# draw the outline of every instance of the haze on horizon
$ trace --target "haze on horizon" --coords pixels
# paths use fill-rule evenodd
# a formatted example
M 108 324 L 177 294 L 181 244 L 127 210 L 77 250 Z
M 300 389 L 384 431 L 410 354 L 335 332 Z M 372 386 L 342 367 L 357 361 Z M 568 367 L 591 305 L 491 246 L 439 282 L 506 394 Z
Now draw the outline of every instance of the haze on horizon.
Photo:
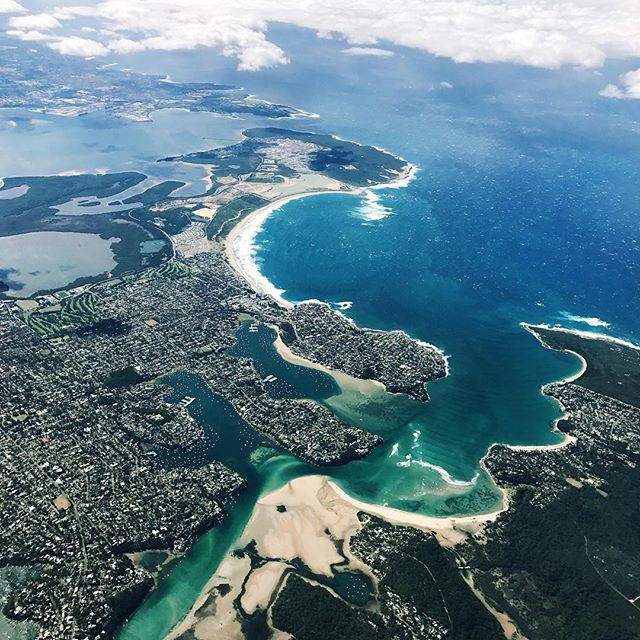
M 549 0 L 395 0 L 372 4 L 363 0 L 356 0 L 347 5 L 339 0 L 314 1 L 310 0 L 247 0 L 215 2 L 187 0 L 174 4 L 160 0 L 103 0 L 98 2 L 34 0 L 0 0 L 0 27 L 12 38 L 42 43 L 66 56 L 99 57 L 145 51 L 175 51 L 206 47 L 225 56 L 237 59 L 239 70 L 250 72 L 288 63 L 291 55 L 269 39 L 269 25 L 283 23 L 314 30 L 318 37 L 343 40 L 348 55 L 393 56 L 395 47 L 412 47 L 462 63 L 511 63 L 551 69 L 568 66 L 597 71 L 610 59 L 630 60 L 629 67 L 615 83 L 603 84 L 601 95 L 609 98 L 640 99 L 640 70 L 634 66 L 633 59 L 640 57 L 640 13 L 635 0 L 611 0 L 604 9 L 600 0 L 572 0 L 560 3 Z

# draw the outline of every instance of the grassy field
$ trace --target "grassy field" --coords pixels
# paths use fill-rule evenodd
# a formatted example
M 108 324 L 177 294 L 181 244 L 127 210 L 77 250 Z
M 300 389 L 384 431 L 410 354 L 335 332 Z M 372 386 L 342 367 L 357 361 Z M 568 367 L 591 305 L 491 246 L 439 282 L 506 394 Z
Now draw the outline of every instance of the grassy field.
M 116 282 L 115 287 L 118 283 L 125 282 L 147 282 L 158 277 L 173 279 L 185 276 L 190 273 L 190 269 L 186 264 L 174 259 L 167 262 L 157 267 L 153 267 L 140 272 L 128 275 L 123 277 Z
M 78 296 L 64 299 L 60 304 L 52 307 L 23 311 L 24 322 L 43 337 L 52 337 L 73 330 L 79 326 L 84 326 L 95 322 L 98 318 L 99 297 L 90 291 L 87 291 Z
M 82 327 L 93 325 L 102 319 L 100 312 L 100 297 L 90 290 L 76 296 L 71 296 L 65 291 L 56 294 L 60 299 L 60 303 L 44 308 L 27 309 L 22 311 L 22 316 L 26 324 L 43 337 L 50 338 L 61 336 L 75 331 Z M 143 271 L 107 281 L 105 285 L 109 287 L 116 287 L 126 282 L 147 282 L 155 278 L 166 278 L 170 279 L 182 277 L 191 272 L 187 265 L 177 260 L 171 260 L 159 266 L 147 269 Z
M 236 222 L 253 211 L 268 203 L 268 200 L 253 194 L 247 194 L 247 195 L 237 198 L 217 209 L 215 215 L 206 227 L 207 238 L 211 240 L 221 240 L 227 235 L 231 228 L 231 221 Z

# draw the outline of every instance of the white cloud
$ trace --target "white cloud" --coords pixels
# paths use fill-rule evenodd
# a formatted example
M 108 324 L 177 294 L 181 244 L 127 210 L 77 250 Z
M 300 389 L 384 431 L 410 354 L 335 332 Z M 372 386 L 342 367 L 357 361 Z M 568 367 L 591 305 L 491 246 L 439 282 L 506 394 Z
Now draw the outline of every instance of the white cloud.
M 640 99 L 640 68 L 623 74 L 619 78 L 620 85 L 609 84 L 604 89 L 600 91 L 600 96 L 619 99 Z
M 359 56 L 368 56 L 387 57 L 391 57 L 395 55 L 394 52 L 389 50 L 375 47 L 352 47 L 341 50 L 343 54 Z
M 43 13 L 38 14 L 32 14 L 13 17 L 9 20 L 9 26 L 18 30 L 27 30 L 46 31 L 60 27 L 60 23 L 56 18 L 51 15 Z
M 9 30 L 5 33 L 10 36 L 21 40 L 28 41 L 47 41 L 52 39 L 52 36 L 48 34 L 45 34 L 36 30 L 23 31 L 21 30 Z
M 0 14 L 5 13 L 20 13 L 27 12 L 25 8 L 14 0 L 0 0 Z
M 445 89 L 451 89 L 455 86 L 451 83 L 446 81 L 443 81 L 439 83 L 439 87 Z
M 96 3 L 75 0 L 81 4 L 56 8 L 50 13 L 69 29 L 82 30 L 82 17 L 90 17 L 100 24 L 97 38 L 105 51 L 160 49 L 170 50 L 210 47 L 239 60 L 240 69 L 254 70 L 287 62 L 287 54 L 268 38 L 267 25 L 276 22 L 292 24 L 312 29 L 323 36 L 342 37 L 355 49 L 377 49 L 380 42 L 416 48 L 460 62 L 507 62 L 554 68 L 564 65 L 597 68 L 608 58 L 640 57 L 640 13 L 637 0 L 608 0 L 603 10 L 603 0 L 361 0 L 262 0 L 183 0 L 178 3 L 165 0 L 100 0 Z M 63 45 L 59 49 L 73 49 L 69 43 Z
M 110 42 L 109 47 L 113 52 L 121 54 L 126 54 L 146 50 L 143 44 L 137 41 L 132 40 L 127 38 L 121 38 Z
M 84 57 L 93 57 L 105 55 L 109 52 L 108 48 L 100 42 L 94 40 L 82 38 L 74 36 L 60 38 L 47 46 L 53 49 L 64 55 L 68 55 Z

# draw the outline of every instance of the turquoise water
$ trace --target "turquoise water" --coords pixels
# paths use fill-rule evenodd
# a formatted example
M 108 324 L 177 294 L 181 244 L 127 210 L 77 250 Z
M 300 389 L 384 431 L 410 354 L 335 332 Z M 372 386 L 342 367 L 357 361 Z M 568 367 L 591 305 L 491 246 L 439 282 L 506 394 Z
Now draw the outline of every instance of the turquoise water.
M 186 614 L 226 553 L 241 533 L 249 518 L 256 500 L 261 493 L 274 490 L 293 478 L 319 471 L 277 448 L 245 423 L 226 400 L 212 392 L 198 375 L 187 372 L 178 372 L 163 379 L 173 390 L 167 401 L 177 402 L 186 396 L 196 398 L 188 407 L 189 414 L 198 421 L 204 431 L 204 442 L 186 452 L 159 451 L 158 459 L 161 464 L 172 467 L 195 467 L 219 460 L 248 480 L 248 489 L 229 506 L 229 517 L 201 537 L 178 562 L 161 576 L 157 587 L 120 633 L 120 640 L 144 640 L 163 637 Z M 252 356 L 260 374 L 277 376 L 277 380 L 266 385 L 273 397 L 312 397 L 320 401 L 340 392 L 333 378 L 322 372 L 287 363 L 279 357 L 273 345 L 274 332 L 261 324 L 257 333 L 249 332 L 249 323 L 245 322 L 238 331 L 237 343 L 232 352 L 238 356 Z
M 423 418 L 424 404 L 376 389 L 375 394 L 365 395 L 359 387 L 342 389 L 332 377 L 321 371 L 292 364 L 281 359 L 274 346 L 275 332 L 261 324 L 256 331 L 249 331 L 250 322 L 244 322 L 238 332 L 233 355 L 253 358 L 260 375 L 278 378 L 266 386 L 272 397 L 311 398 L 328 407 L 347 422 L 367 427 L 383 436 L 387 442 L 364 460 L 330 470 L 331 474 L 342 486 L 361 497 L 428 514 L 456 514 L 486 511 L 500 507 L 500 499 L 490 479 L 475 466 L 472 481 L 451 480 L 457 484 L 443 483 L 442 471 L 418 464 L 406 466 L 397 449 L 405 445 L 415 452 L 417 426 Z M 159 451 L 159 462 L 169 466 L 199 466 L 218 459 L 248 479 L 248 489 L 229 508 L 228 517 L 219 525 L 203 535 L 187 553 L 161 575 L 158 586 L 122 630 L 119 640 L 144 640 L 163 637 L 188 611 L 227 552 L 234 544 L 247 523 L 258 495 L 270 492 L 296 477 L 328 471 L 311 466 L 280 450 L 247 425 L 224 399 L 211 392 L 199 376 L 186 372 L 180 372 L 163 379 L 174 389 L 169 401 L 176 402 L 187 396 L 196 398 L 187 409 L 204 429 L 205 441 L 188 452 Z M 367 602 L 371 587 L 366 577 L 350 575 L 337 575 L 333 587 L 354 602 Z
M 602 289 L 602 273 L 594 269 L 596 248 L 586 244 L 590 257 L 579 255 L 579 242 L 596 222 L 605 246 L 612 248 L 628 227 L 626 217 L 604 223 L 603 201 L 590 221 L 577 217 L 587 206 L 582 188 L 604 160 L 589 150 L 576 150 L 574 126 L 556 149 L 547 139 L 548 153 L 542 153 L 532 131 L 529 135 L 512 111 L 487 114 L 486 94 L 423 100 L 421 80 L 413 93 L 386 75 L 387 84 L 373 82 L 380 69 L 358 75 L 348 66 L 357 62 L 331 62 L 329 54 L 312 75 L 304 60 L 274 74 L 285 74 L 291 83 L 274 81 L 280 99 L 310 108 L 315 101 L 325 119 L 304 127 L 329 130 L 399 152 L 420 167 L 416 180 L 405 189 L 376 191 L 378 207 L 355 196 L 319 196 L 289 203 L 269 218 L 255 244 L 261 271 L 292 301 L 314 298 L 351 305 L 344 312 L 361 325 L 384 329 L 401 328 L 417 338 L 436 344 L 450 356 L 451 376 L 429 386 L 431 401 L 424 406 L 399 397 L 371 397 L 353 392 L 333 397 L 326 381 L 288 378 L 287 367 L 272 351 L 247 342 L 251 337 L 268 346 L 268 334 L 240 334 L 238 353 L 253 354 L 261 374 L 278 376 L 270 392 L 314 397 L 348 421 L 382 434 L 386 443 L 366 459 L 329 472 L 347 491 L 362 499 L 429 514 L 446 515 L 490 511 L 501 503 L 492 482 L 478 465 L 491 443 L 551 444 L 559 440 L 548 425 L 560 414 L 557 404 L 540 394 L 542 384 L 572 374 L 579 366 L 573 357 L 544 350 L 518 323 L 561 320 L 561 311 L 604 318 L 631 332 L 628 306 L 633 297 L 626 268 L 631 258 L 619 249 L 598 257 L 626 294 L 617 305 L 601 293 L 591 295 L 589 289 Z M 288 456 L 266 454 L 254 468 L 249 494 L 238 502 L 226 522 L 206 535 L 136 614 L 121 636 L 127 640 L 159 637 L 186 613 L 201 587 L 244 526 L 256 495 L 312 470 Z M 331 95 L 317 85 L 303 79 L 304 75 L 335 78 Z M 585 171 L 568 185 L 558 179 L 567 163 Z M 629 168 L 612 164 L 608 175 L 620 180 Z M 465 98 L 479 108 L 472 121 L 465 117 Z M 363 120 L 358 105 L 366 102 L 369 116 Z M 584 278 L 589 269 L 595 270 L 594 278 Z

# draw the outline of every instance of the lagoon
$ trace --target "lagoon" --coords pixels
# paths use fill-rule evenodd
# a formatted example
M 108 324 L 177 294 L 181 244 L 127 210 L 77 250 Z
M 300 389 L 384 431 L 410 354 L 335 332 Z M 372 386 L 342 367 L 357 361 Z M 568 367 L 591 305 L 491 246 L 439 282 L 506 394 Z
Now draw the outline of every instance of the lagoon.
M 50 290 L 65 287 L 80 278 L 107 273 L 116 266 L 112 249 L 115 238 L 105 239 L 93 233 L 52 232 L 36 232 L 0 237 L 0 279 L 8 288 L 4 295 L 19 298 L 26 298 L 41 290 Z

